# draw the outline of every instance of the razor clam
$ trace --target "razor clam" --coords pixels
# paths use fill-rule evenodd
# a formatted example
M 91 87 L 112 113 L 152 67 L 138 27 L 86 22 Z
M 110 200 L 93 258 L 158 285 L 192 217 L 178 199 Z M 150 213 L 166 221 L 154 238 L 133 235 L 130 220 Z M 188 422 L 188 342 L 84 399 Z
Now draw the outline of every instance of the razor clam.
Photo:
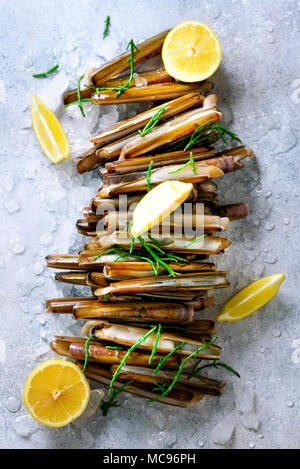
M 69 268 L 73 270 L 83 270 L 79 267 L 78 262 L 78 255 L 60 254 L 52 254 L 54 255 L 50 255 L 46 256 L 46 260 L 47 264 L 48 267 L 57 268 L 62 268 L 64 269 Z
M 107 281 L 102 272 L 64 272 L 60 273 L 55 273 L 55 280 L 66 283 L 81 285 L 87 285 L 92 287 L 107 286 L 109 285 L 108 281 Z
M 230 241 L 224 238 L 208 235 L 199 239 L 196 237 L 192 244 L 190 237 L 180 236 L 177 237 L 171 234 L 167 236 L 157 234 L 156 238 L 159 243 L 160 248 L 165 251 L 180 252 L 187 254 L 190 253 L 207 254 L 205 255 L 216 254 L 222 252 L 230 245 Z M 130 248 L 132 240 L 128 234 L 120 232 L 115 232 L 104 236 L 96 236 L 88 241 L 85 246 L 86 250 L 95 249 L 103 250 L 114 247 L 125 248 Z M 137 238 L 134 245 L 136 249 L 142 249 L 143 245 Z M 147 242 L 147 234 L 144 234 L 140 236 Z
M 47 308 L 47 313 L 61 313 L 72 314 L 73 308 L 76 304 L 88 304 L 92 305 L 94 303 L 98 303 L 97 297 L 91 296 L 89 297 L 79 297 L 63 298 L 59 298 L 49 299 L 45 301 Z
M 156 84 L 174 81 L 174 78 L 167 74 L 167 72 L 162 68 L 159 69 L 149 70 L 139 73 L 137 77 L 136 76 L 128 87 L 138 86 L 137 83 L 138 79 L 144 84 Z M 101 85 L 101 87 L 120 87 L 124 85 L 129 80 L 130 76 L 128 75 L 124 75 L 121 77 L 119 77 L 109 80 Z M 76 89 L 64 93 L 63 98 L 64 105 L 77 101 L 78 97 L 77 93 L 79 91 Z M 83 88 L 80 92 L 81 99 L 90 98 L 93 93 L 93 89 L 89 88 Z
M 99 301 L 97 305 L 75 305 L 73 309 L 73 315 L 75 319 L 101 319 L 126 321 L 127 322 L 134 321 L 151 322 L 156 321 L 164 323 L 184 323 L 193 321 L 194 311 L 193 307 L 178 303 L 146 302 L 136 302 L 100 303 Z
M 131 347 L 144 337 L 149 330 L 147 329 L 120 324 L 110 324 L 104 321 L 101 325 L 95 327 L 93 333 L 95 337 L 103 341 L 113 342 Z M 179 344 L 186 343 L 173 353 L 180 356 L 186 356 L 195 351 L 206 344 L 200 340 L 198 340 L 176 334 L 164 332 L 162 329 L 158 340 L 156 349 L 158 353 L 171 353 Z M 203 358 L 215 360 L 219 359 L 221 348 L 213 344 L 196 354 L 198 358 Z M 136 347 L 146 350 L 152 350 L 156 342 L 156 331 L 152 333 Z
M 96 86 L 102 86 L 102 84 L 121 73 L 130 68 L 130 64 L 129 60 L 131 56 L 130 49 L 119 56 L 94 71 L 90 75 L 90 83 Z M 137 49 L 134 54 L 134 64 L 137 65 L 160 53 L 165 38 L 169 31 L 167 30 L 150 38 L 137 45 Z
M 73 337 L 55 336 L 54 340 L 51 343 L 52 350 L 59 354 L 59 355 L 80 360 L 84 360 L 86 355 L 85 348 L 86 339 Z M 88 358 L 89 362 L 96 362 L 111 365 L 120 363 L 126 354 L 127 350 L 108 349 L 106 345 L 97 340 L 90 340 L 88 348 Z M 155 354 L 151 363 L 151 365 L 149 365 L 149 359 L 150 355 L 146 352 L 136 350 L 136 351 L 131 352 L 126 362 L 137 366 L 152 366 L 154 367 L 158 365 L 160 359 L 165 357 L 162 354 Z M 167 368 L 171 368 L 173 369 L 180 365 L 180 358 L 174 356 L 165 362 Z
M 124 174 L 131 172 L 147 171 L 152 160 L 153 162 L 152 169 L 163 165 L 182 163 L 188 163 L 191 151 L 175 151 L 177 152 L 172 152 L 154 155 L 140 156 L 133 158 L 106 163 L 105 168 L 101 172 L 105 182 L 107 182 L 107 176 L 113 174 Z M 205 148 L 196 148 L 192 150 L 193 158 L 195 162 L 200 160 L 204 163 L 217 166 L 225 173 L 227 173 L 244 167 L 242 160 L 253 155 L 253 151 L 242 146 L 240 147 L 232 148 L 231 152 L 227 150 L 216 154 L 213 149 L 209 150 Z
M 96 105 L 124 104 L 154 101 L 163 101 L 177 98 L 194 91 L 198 91 L 202 93 L 209 92 L 213 88 L 213 84 L 211 82 L 207 81 L 196 83 L 185 83 L 172 81 L 174 82 L 162 83 L 136 87 L 129 87 L 116 98 L 116 90 L 101 90 L 99 94 L 95 93 L 92 96 L 92 103 Z
M 122 150 L 120 157 L 120 159 L 137 156 L 143 154 L 163 145 L 177 140 L 185 136 L 190 134 L 194 131 L 201 125 L 203 130 L 207 126 L 212 124 L 218 121 L 222 118 L 222 114 L 215 109 L 215 107 L 207 107 L 211 102 L 211 97 L 209 96 L 204 99 L 203 108 L 197 108 L 193 110 L 185 112 L 168 120 L 167 122 L 157 126 L 144 136 L 139 136 L 134 140 L 126 144 Z
M 176 277 L 165 276 L 140 278 L 127 280 L 111 283 L 109 287 L 97 288 L 94 292 L 96 296 L 105 295 L 112 293 L 135 293 L 151 291 L 151 292 L 178 289 L 203 290 L 218 288 L 222 288 L 230 286 L 229 282 L 226 279 L 226 272 L 211 272 L 202 272 L 176 275 Z
M 103 274 L 106 279 L 110 281 L 124 280 L 132 278 L 138 278 L 153 277 L 153 270 L 152 265 L 148 262 L 138 262 L 134 263 L 122 262 L 119 261 L 117 262 L 105 265 L 103 270 Z M 177 262 L 179 263 L 173 263 L 168 264 L 170 268 L 179 272 L 196 272 L 210 270 L 214 270 L 215 266 L 213 263 L 193 262 L 183 263 Z M 161 274 L 166 274 L 166 270 L 161 266 L 159 266 L 158 273 Z
M 229 220 L 237 220 L 245 217 L 248 216 L 248 205 L 245 203 L 235 203 L 237 204 L 232 204 L 221 206 L 219 208 L 219 212 L 221 216 L 224 216 L 229 218 Z
M 101 173 L 104 178 L 108 175 L 113 174 L 123 174 L 142 171 L 147 171 L 152 160 L 153 162 L 152 168 L 154 169 L 162 165 L 181 163 L 185 163 L 189 161 L 190 151 L 182 151 L 175 151 L 166 153 L 151 155 L 142 155 L 135 158 L 131 158 L 109 162 L 106 163 L 105 168 Z M 211 157 L 215 155 L 214 149 L 210 149 L 203 147 L 198 148 L 194 148 L 192 152 L 194 161 L 197 161 Z
M 174 165 L 166 166 L 152 170 L 150 177 L 146 176 L 138 178 L 139 173 L 136 173 L 137 176 L 130 175 L 130 177 L 137 177 L 135 180 L 127 182 L 110 185 L 104 185 L 100 190 L 96 196 L 105 198 L 112 196 L 117 196 L 120 194 L 126 194 L 132 192 L 146 191 L 149 180 L 152 188 L 164 181 L 173 180 L 178 180 L 184 182 L 189 182 L 193 183 L 197 182 L 201 182 L 211 178 L 217 178 L 223 176 L 223 171 L 215 166 L 197 162 L 193 166 L 189 165 L 184 168 L 180 165 Z M 195 168 L 197 174 L 193 173 Z
M 96 145 L 104 146 L 105 145 L 135 132 L 139 129 L 143 128 L 160 109 L 164 108 L 163 113 L 158 118 L 158 120 L 164 120 L 188 109 L 196 105 L 202 105 L 204 98 L 199 92 L 192 92 L 163 104 L 164 105 L 159 105 L 125 120 L 119 122 L 106 129 L 91 135 L 90 141 Z
M 193 229 L 193 230 L 202 228 L 205 234 L 206 233 L 224 232 L 228 228 L 229 218 L 225 217 L 220 217 L 216 215 L 203 215 L 203 213 L 182 213 L 178 211 L 173 213 L 159 224 L 150 229 L 152 233 L 181 233 L 185 229 Z M 132 213 L 122 212 L 109 212 L 97 222 L 92 223 L 87 220 L 78 220 L 76 225 L 79 230 L 83 234 L 90 236 L 104 236 L 115 231 L 124 231 L 128 225 L 132 220 Z
M 132 379 L 136 382 L 148 383 L 155 385 L 155 383 L 164 384 L 164 383 L 171 384 L 176 375 L 176 371 L 158 370 L 155 374 L 153 370 L 146 367 L 125 365 L 123 366 L 118 374 L 118 379 L 121 381 L 127 381 Z M 189 378 L 189 374 L 181 372 L 179 376 L 177 383 L 185 385 L 191 388 L 194 388 L 199 390 L 205 394 L 219 396 L 224 385 L 226 384 L 203 376 Z M 117 370 L 117 365 L 112 365 L 111 371 L 113 375 Z
M 204 394 L 194 389 L 190 389 L 182 385 L 175 385 L 166 396 L 158 400 L 158 402 L 179 407 L 188 407 L 196 404 L 203 398 Z M 85 374 L 88 378 L 105 385 L 109 386 L 112 378 L 111 372 L 108 370 L 95 363 L 89 363 L 85 371 Z M 126 386 L 123 391 L 141 397 L 146 398 L 149 400 L 157 398 L 159 396 L 159 392 L 153 390 L 153 385 L 149 385 L 146 383 L 133 383 Z M 119 388 L 125 384 L 121 381 L 115 380 L 113 384 L 114 388 Z M 81 368 L 83 368 L 83 362 L 75 362 Z

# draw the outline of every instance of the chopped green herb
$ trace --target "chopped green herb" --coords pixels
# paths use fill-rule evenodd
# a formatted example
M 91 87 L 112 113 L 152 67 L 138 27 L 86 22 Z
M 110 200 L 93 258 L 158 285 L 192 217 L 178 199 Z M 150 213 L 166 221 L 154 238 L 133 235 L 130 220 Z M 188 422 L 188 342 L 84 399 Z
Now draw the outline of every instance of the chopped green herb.
M 113 387 L 113 384 L 117 377 L 121 369 L 125 364 L 128 357 L 132 351 L 136 348 L 143 342 L 156 330 L 158 326 L 153 326 L 146 334 L 131 347 L 128 350 L 126 354 L 121 361 L 111 380 L 109 389 L 108 394 L 109 395 L 110 395 Z
M 89 343 L 93 336 L 93 334 L 91 334 L 86 341 L 84 346 L 85 350 L 85 360 L 84 365 L 82 371 L 84 372 L 87 366 L 88 361 L 89 353 L 88 349 Z
M 108 412 L 111 407 L 120 407 L 116 400 L 117 396 L 123 391 L 125 387 L 131 384 L 134 380 L 132 379 L 123 385 L 119 388 L 114 390 L 113 394 L 109 400 L 107 401 L 105 401 L 102 399 L 100 407 L 103 413 L 103 416 L 106 416 Z
M 226 369 L 234 374 L 240 378 L 240 376 L 238 372 L 228 365 L 222 362 L 218 362 L 215 360 L 211 363 L 210 363 L 200 366 L 201 360 L 199 360 L 194 366 L 188 378 L 189 379 L 193 377 L 196 377 L 200 379 L 202 378 L 198 376 L 199 372 L 206 368 L 212 367 L 216 368 L 218 367 L 222 367 Z
M 208 235 L 206 234 L 205 234 L 201 236 L 192 240 L 191 242 L 184 246 L 185 249 L 189 248 L 191 245 L 198 241 Z
M 104 295 L 104 301 L 107 302 L 108 300 L 107 299 L 107 295 Z
M 157 373 L 163 365 L 168 358 L 169 358 L 181 348 L 185 345 L 186 345 L 187 342 L 183 342 L 176 347 L 167 355 L 162 359 L 160 359 L 159 363 L 155 370 L 154 369 L 154 373 Z
M 151 172 L 153 164 L 153 161 L 151 161 L 149 165 L 148 171 L 147 174 L 147 192 L 150 192 L 151 188 Z
M 117 346 L 106 346 L 107 349 L 118 350 L 126 350 L 126 349 L 125 347 Z
M 215 337 L 208 343 L 200 347 L 185 358 L 183 360 L 172 382 L 168 388 L 159 396 L 156 398 L 151 400 L 150 402 L 156 401 L 162 398 L 169 393 L 176 383 L 187 361 L 192 358 L 199 354 L 202 350 L 209 348 L 217 339 L 217 337 Z
M 161 332 L 161 328 L 162 328 L 161 324 L 159 324 L 158 329 L 156 333 L 156 338 L 154 346 L 152 350 L 151 356 L 150 356 L 149 360 L 149 364 L 151 364 L 153 358 L 156 352 L 160 336 Z
M 161 108 L 156 112 L 145 126 L 143 130 L 138 130 L 139 133 L 142 137 L 148 133 L 154 128 L 163 112 L 166 109 L 167 105 L 167 104 Z
M 187 166 L 191 165 L 192 167 L 193 172 L 197 177 L 197 173 L 194 161 L 192 152 L 190 152 L 190 158 L 188 162 L 184 165 L 176 170 L 169 172 L 168 174 L 176 173 L 181 171 L 187 167 Z
M 103 34 L 103 40 L 105 39 L 108 33 L 109 28 L 111 23 L 110 22 L 110 18 L 109 14 L 106 18 L 105 23 L 105 28 Z
M 131 236 L 131 245 L 129 253 L 131 254 L 133 253 L 135 238 L 134 240 L 134 236 Z
M 56 65 L 50 69 L 47 72 L 36 74 L 31 75 L 36 78 L 45 78 L 50 74 L 51 74 L 59 68 L 59 65 Z

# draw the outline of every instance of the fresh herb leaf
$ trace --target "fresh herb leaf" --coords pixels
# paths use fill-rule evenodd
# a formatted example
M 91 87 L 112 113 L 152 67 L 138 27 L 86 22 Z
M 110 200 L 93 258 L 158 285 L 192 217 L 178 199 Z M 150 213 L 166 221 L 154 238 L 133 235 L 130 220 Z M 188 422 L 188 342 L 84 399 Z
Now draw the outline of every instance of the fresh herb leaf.
M 151 172 L 153 164 L 153 160 L 152 160 L 149 165 L 149 167 L 147 173 L 147 192 L 150 192 L 151 188 Z
M 191 242 L 184 246 L 185 249 L 189 248 L 191 245 L 198 241 L 208 235 L 206 234 L 205 234 L 201 236 L 192 240 Z
M 108 394 L 109 395 L 110 395 L 113 387 L 113 384 L 117 377 L 121 369 L 125 364 L 128 357 L 132 351 L 136 348 L 143 342 L 156 330 L 158 326 L 153 326 L 146 334 L 131 347 L 128 350 L 126 354 L 121 361 L 111 380 L 109 389 Z
M 176 347 L 167 355 L 162 359 L 159 360 L 159 363 L 154 371 L 154 373 L 157 373 L 163 365 L 168 358 L 169 358 L 181 348 L 185 345 L 187 344 L 187 342 L 183 342 Z
M 108 412 L 111 407 L 120 407 L 116 400 L 117 396 L 123 391 L 125 387 L 131 384 L 134 380 L 132 379 L 123 385 L 119 388 L 115 389 L 111 397 L 108 401 L 105 401 L 102 399 L 100 407 L 103 413 L 103 416 L 106 416 Z
M 208 343 L 200 347 L 185 358 L 183 360 L 172 382 L 169 386 L 161 395 L 154 399 L 150 400 L 150 402 L 156 401 L 162 398 L 168 394 L 174 386 L 179 378 L 180 375 L 187 361 L 199 354 L 202 350 L 209 348 L 217 339 L 217 337 L 215 337 Z
M 150 365 L 155 354 L 157 350 L 158 343 L 160 338 L 161 330 L 162 327 L 161 324 L 159 324 L 158 329 L 156 333 L 156 338 L 154 346 L 152 350 L 151 355 L 149 359 L 149 365 Z
M 185 151 L 189 149 L 189 148 L 199 142 L 198 141 L 199 136 L 203 135 L 204 132 L 207 131 L 207 127 L 200 132 L 199 132 L 201 128 L 208 125 L 213 120 L 209 120 L 199 125 L 196 129 L 191 136 L 189 141 L 185 147 L 184 149 Z
M 190 154 L 190 158 L 188 162 L 184 165 L 176 170 L 170 172 L 167 174 L 171 174 L 179 172 L 186 168 L 187 166 L 191 165 L 192 167 L 193 172 L 197 177 L 197 173 L 193 157 L 193 153 L 191 151 Z
M 33 74 L 32 76 L 36 78 L 45 78 L 50 74 L 51 74 L 59 68 L 59 65 L 55 65 L 55 66 L 51 68 L 46 72 L 37 74 Z
M 145 126 L 143 130 L 140 130 L 139 128 L 138 132 L 142 137 L 148 133 L 154 128 L 163 112 L 166 109 L 167 105 L 167 104 L 161 108 L 156 112 Z
M 106 18 L 105 23 L 105 28 L 103 34 L 103 40 L 105 39 L 108 33 L 109 28 L 111 23 L 110 22 L 110 18 L 109 14 Z
M 84 372 L 87 366 L 88 361 L 89 353 L 88 349 L 89 343 L 93 336 L 93 334 L 91 334 L 86 341 L 84 346 L 85 350 L 85 360 L 84 365 L 82 371 Z
M 218 367 L 222 367 L 226 369 L 234 374 L 240 378 L 240 376 L 238 372 L 228 365 L 222 362 L 218 362 L 215 360 L 211 363 L 210 363 L 200 366 L 198 365 L 202 362 L 201 361 L 200 359 L 194 366 L 188 378 L 189 379 L 193 377 L 202 378 L 197 375 L 200 371 L 201 371 L 206 368 L 212 367 L 216 368 Z

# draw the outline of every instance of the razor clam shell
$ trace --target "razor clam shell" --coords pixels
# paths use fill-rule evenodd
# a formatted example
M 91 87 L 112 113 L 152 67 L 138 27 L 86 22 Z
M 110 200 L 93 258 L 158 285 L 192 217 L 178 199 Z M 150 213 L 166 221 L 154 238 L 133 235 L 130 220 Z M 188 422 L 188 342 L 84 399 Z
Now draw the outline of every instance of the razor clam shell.
M 56 336 L 51 343 L 51 349 L 62 356 L 79 360 L 85 360 L 85 345 L 86 339 L 74 337 Z M 120 350 L 110 349 L 104 344 L 97 340 L 92 339 L 89 343 L 88 352 L 88 362 L 96 362 L 109 365 L 119 364 L 126 354 L 127 350 Z M 140 350 L 132 351 L 125 362 L 138 366 L 149 366 L 149 353 Z M 166 368 L 174 369 L 180 365 L 181 361 L 180 357 L 175 357 L 175 356 L 166 361 Z M 151 363 L 151 366 L 155 367 L 164 356 L 160 354 L 155 354 Z
M 139 129 L 143 128 L 160 109 L 164 106 L 165 108 L 158 120 L 164 120 L 185 110 L 196 105 L 202 105 L 204 98 L 199 92 L 192 92 L 168 102 L 150 109 L 125 120 L 121 121 L 106 129 L 91 135 L 90 140 L 94 144 L 102 146 L 124 137 L 135 132 Z
M 185 83 L 172 81 L 172 82 L 155 84 L 137 87 L 129 87 L 116 98 L 116 90 L 101 90 L 99 95 L 96 93 L 92 94 L 92 103 L 96 105 L 125 104 L 132 103 L 162 101 L 175 99 L 194 91 L 198 91 L 202 93 L 209 92 L 213 88 L 213 84 L 208 81 L 196 83 Z
M 106 295 L 110 293 L 123 293 L 127 294 L 129 293 L 150 291 L 151 292 L 175 289 L 180 289 L 205 290 L 218 288 L 222 288 L 230 286 L 229 282 L 226 279 L 226 272 L 201 272 L 197 273 L 178 275 L 175 277 L 165 276 L 140 278 L 127 280 L 111 283 L 109 287 L 98 288 L 93 292 L 98 296 Z
M 194 389 L 189 389 L 183 386 L 175 385 L 168 395 L 158 400 L 158 402 L 179 407 L 188 407 L 196 404 L 203 398 L 204 394 Z M 112 378 L 110 371 L 105 369 L 97 364 L 91 363 L 86 367 L 85 374 L 88 378 L 105 385 L 109 386 Z M 159 394 L 151 389 L 154 387 L 144 383 L 132 383 L 124 388 L 124 391 L 137 396 L 145 398 L 149 400 L 156 398 Z M 119 388 L 125 384 L 115 379 L 113 385 L 115 388 Z M 76 362 L 79 367 L 83 368 L 83 362 Z
M 125 345 L 130 347 L 138 342 L 150 330 L 121 324 L 111 324 L 103 322 L 101 327 L 96 326 L 93 333 L 96 338 L 105 341 L 113 341 L 119 344 Z M 159 338 L 156 349 L 158 353 L 168 353 L 174 350 L 176 346 L 177 346 L 183 342 L 187 343 L 175 352 L 176 355 L 185 356 L 189 355 L 200 347 L 206 344 L 202 341 L 183 336 L 162 331 Z M 197 355 L 198 358 L 203 358 L 217 360 L 219 357 L 221 349 L 215 345 L 211 345 L 210 347 L 201 351 Z M 152 350 L 155 344 L 156 338 L 156 333 L 155 331 L 139 344 L 138 348 L 148 350 Z
M 140 366 L 130 366 L 124 365 L 118 374 L 118 379 L 122 381 L 127 381 L 133 379 L 137 382 L 152 383 L 156 382 L 160 384 L 166 383 L 171 384 L 176 375 L 176 372 L 164 370 L 160 370 L 155 373 L 151 369 Z M 185 373 L 180 373 L 177 383 L 187 386 L 187 387 L 197 389 L 206 394 L 218 396 L 225 385 L 225 383 L 199 375 L 199 378 L 193 377 L 189 379 L 189 374 Z M 114 365 L 110 368 L 113 375 L 116 371 L 118 366 Z
M 152 188 L 164 181 L 175 180 L 192 183 L 204 181 L 211 178 L 217 178 L 223 176 L 223 171 L 215 166 L 197 162 L 193 165 L 197 174 L 195 174 L 191 164 L 182 169 L 182 165 L 174 165 L 166 166 L 152 170 L 150 177 L 150 184 Z M 100 190 L 96 196 L 105 198 L 112 196 L 117 196 L 120 194 L 126 194 L 132 192 L 146 191 L 148 184 L 148 176 L 143 176 L 143 172 L 141 177 L 137 178 L 138 173 L 134 173 L 136 174 L 129 176 L 135 179 L 128 182 L 110 185 L 104 185 Z M 179 170 L 181 171 L 173 172 Z
M 135 140 L 127 143 L 122 150 L 120 157 L 120 159 L 137 156 L 143 154 L 163 145 L 177 140 L 185 136 L 190 134 L 197 129 L 200 124 L 204 130 L 205 125 L 211 125 L 222 118 L 222 114 L 214 108 L 207 108 L 206 104 L 210 98 L 209 96 L 203 101 L 203 108 L 197 108 L 193 110 L 185 112 L 168 120 L 167 122 L 157 126 L 148 133 L 142 137 L 138 136 Z
M 153 322 L 153 320 L 161 322 L 180 323 L 192 322 L 194 315 L 194 311 L 193 307 L 178 303 L 146 302 L 136 302 L 100 303 L 99 301 L 98 305 L 78 305 L 73 307 L 73 317 L 76 319 L 113 319 L 115 320 L 119 319 L 126 322 L 133 321 Z
M 93 296 L 88 297 L 79 297 L 63 298 L 59 298 L 49 299 L 45 301 L 48 313 L 61 313 L 72 314 L 73 308 L 76 304 L 93 304 L 93 302 L 98 302 L 97 297 Z
M 230 241 L 224 238 L 208 235 L 194 242 L 190 246 L 191 238 L 183 237 L 176 237 L 171 235 L 167 237 L 163 235 L 157 234 L 156 239 L 161 242 L 160 247 L 166 252 L 170 251 L 178 253 L 182 253 L 186 254 L 190 253 L 207 254 L 217 254 L 230 246 Z M 102 249 L 105 253 L 105 250 L 116 246 L 120 248 L 124 247 L 129 248 L 131 245 L 131 238 L 124 236 L 124 233 L 120 232 L 116 232 L 103 236 L 97 236 L 86 243 L 85 248 L 86 250 L 97 249 Z M 135 240 L 135 249 L 142 249 L 143 245 L 139 240 Z M 143 238 L 146 239 L 146 235 L 142 235 Z

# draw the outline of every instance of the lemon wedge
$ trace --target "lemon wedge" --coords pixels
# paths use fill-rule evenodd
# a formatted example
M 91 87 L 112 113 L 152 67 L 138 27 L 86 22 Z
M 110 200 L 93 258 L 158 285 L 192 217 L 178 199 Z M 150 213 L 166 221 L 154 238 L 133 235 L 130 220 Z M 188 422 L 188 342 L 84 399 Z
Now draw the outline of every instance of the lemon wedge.
M 32 95 L 31 102 L 31 115 L 34 132 L 43 151 L 51 162 L 56 163 L 68 158 L 70 154 L 70 147 L 66 136 L 56 116 L 36 95 Z
M 86 378 L 80 369 L 74 364 L 70 362 L 59 360 L 50 360 L 36 368 L 30 375 L 27 381 L 24 392 L 24 402 L 31 415 L 37 422 L 50 427 L 61 427 L 66 425 L 81 415 L 85 409 L 88 403 L 90 394 L 90 388 Z
M 178 181 L 165 181 L 152 189 L 143 197 L 137 205 L 133 213 L 133 223 L 131 229 L 131 234 L 136 238 L 143 233 L 149 230 L 169 215 L 180 205 L 185 201 L 192 191 L 193 185 L 190 183 L 186 183 Z
M 165 39 L 162 50 L 162 59 L 167 73 L 176 79 L 185 82 L 196 82 L 204 80 L 211 76 L 215 72 L 219 66 L 222 58 L 220 42 L 214 32 L 207 24 L 197 21 L 185 21 L 173 28 L 168 34 Z
M 252 283 L 233 296 L 224 306 L 217 318 L 218 321 L 237 321 L 249 316 L 272 300 L 277 293 L 281 285 L 285 279 L 285 275 L 283 273 L 279 273 L 270 276 L 264 277 Z

